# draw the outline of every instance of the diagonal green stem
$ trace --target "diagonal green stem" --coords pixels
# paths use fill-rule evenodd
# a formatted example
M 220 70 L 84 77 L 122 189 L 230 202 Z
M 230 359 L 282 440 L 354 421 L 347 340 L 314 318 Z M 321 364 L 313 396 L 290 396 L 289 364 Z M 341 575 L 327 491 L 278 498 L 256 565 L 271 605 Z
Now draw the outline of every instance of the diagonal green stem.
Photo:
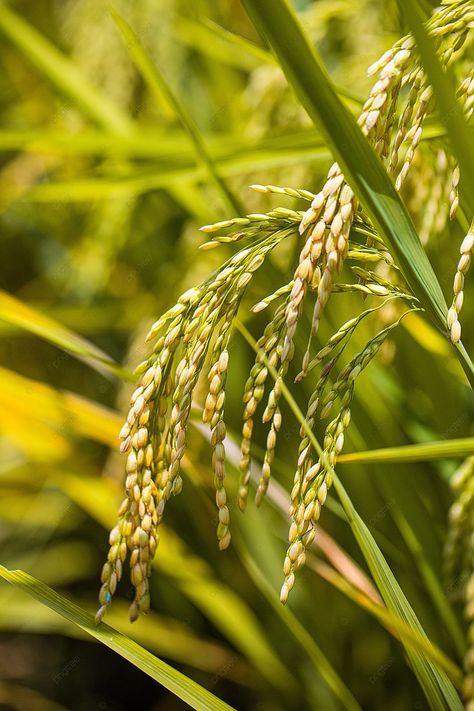
M 190 137 L 197 156 L 207 171 L 209 178 L 219 193 L 226 208 L 237 214 L 242 214 L 242 210 L 239 202 L 219 173 L 200 133 L 193 120 L 184 109 L 177 97 L 163 76 L 144 50 L 133 30 L 130 26 L 111 4 L 109 6 L 111 15 L 129 52 L 131 58 L 141 75 L 152 91 L 160 99 L 165 98 L 167 104 L 172 106 L 184 129 Z
M 370 531 L 356 510 L 341 481 L 327 460 L 323 464 L 332 474 L 335 487 L 346 514 L 355 537 L 364 556 L 387 607 L 413 628 L 428 639 L 419 621 L 386 561 Z M 452 709 L 456 711 L 462 711 L 462 706 L 453 685 L 443 671 L 432 663 L 424 654 L 414 652 L 402 635 L 401 640 L 405 648 L 413 669 L 432 709 Z M 294 415 L 307 436 L 312 446 L 319 456 L 323 455 L 323 451 L 314 433 L 285 383 L 280 379 L 282 394 Z M 257 343 L 245 326 L 237 318 L 236 327 L 254 350 L 258 350 Z M 278 379 L 278 372 L 263 355 L 263 361 L 274 379 Z

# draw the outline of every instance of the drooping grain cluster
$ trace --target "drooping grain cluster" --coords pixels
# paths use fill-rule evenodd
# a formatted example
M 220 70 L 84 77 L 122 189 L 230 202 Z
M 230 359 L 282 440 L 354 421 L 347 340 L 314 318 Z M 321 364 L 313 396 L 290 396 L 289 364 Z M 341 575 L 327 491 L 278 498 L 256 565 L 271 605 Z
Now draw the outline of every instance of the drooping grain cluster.
M 101 619 L 122 576 L 125 559 L 130 552 L 131 581 L 135 588 L 135 597 L 130 608 L 131 620 L 149 608 L 148 580 L 151 572 L 150 568 L 159 540 L 158 529 L 169 497 L 179 494 L 182 487 L 181 464 L 186 448 L 186 437 L 194 390 L 206 363 L 206 357 L 211 350 L 211 362 L 207 372 L 209 387 L 202 418 L 211 426 L 212 462 L 215 479 L 219 523 L 217 532 L 220 549 L 226 548 L 230 542 L 229 515 L 224 487 L 225 465 L 225 426 L 224 422 L 225 384 L 228 360 L 228 345 L 232 324 L 242 296 L 254 273 L 262 264 L 267 254 L 285 237 L 296 232 L 300 215 L 287 210 L 284 217 L 258 215 L 226 222 L 225 227 L 236 225 L 253 234 L 255 219 L 262 227 L 259 237 L 247 248 L 240 251 L 217 272 L 199 286 L 183 294 L 175 305 L 152 326 L 147 339 L 154 342 L 153 354 L 136 369 L 141 379 L 131 398 L 131 405 L 127 420 L 120 433 L 122 453 L 128 452 L 125 484 L 126 496 L 119 510 L 119 522 L 111 533 L 108 559 L 102 571 L 101 604 L 97 619 Z M 212 232 L 222 225 L 204 227 L 204 232 Z M 242 232 L 232 238 L 241 238 Z
M 455 500 L 450 509 L 448 535 L 445 547 L 445 574 L 448 593 L 453 600 L 464 604 L 465 616 L 469 626 L 468 635 L 468 648 L 464 662 L 465 669 L 464 694 L 468 711 L 474 711 L 474 457 L 470 457 L 461 466 L 451 479 L 451 485 L 455 495 Z
M 469 230 L 460 247 L 460 258 L 458 263 L 453 285 L 454 299 L 451 307 L 448 313 L 448 324 L 452 341 L 456 343 L 460 340 L 461 334 L 461 325 L 459 319 L 459 314 L 462 308 L 464 299 L 464 284 L 465 276 L 469 268 L 474 247 L 474 221 Z
M 421 140 L 425 120 L 434 110 L 433 93 L 425 73 L 417 59 L 413 37 L 408 36 L 397 43 L 369 68 L 369 75 L 379 75 L 358 121 L 361 129 L 394 176 L 397 189 L 401 189 L 409 172 Z M 313 320 L 313 331 L 317 331 L 321 314 L 330 294 L 335 275 L 341 268 L 347 249 L 347 237 L 357 205 L 356 199 L 345 182 L 339 166 L 335 163 L 329 171 L 327 181 L 322 191 L 316 195 L 300 226 L 302 233 L 310 226 L 294 280 L 299 279 L 288 315 L 288 339 L 292 337 L 309 280 L 313 277 L 318 264 L 322 274 L 316 273 L 319 282 Z M 435 13 L 428 24 L 428 30 L 437 39 L 439 57 L 443 66 L 456 69 L 456 76 L 461 75 L 457 95 L 468 119 L 474 110 L 472 66 L 469 54 L 474 38 L 474 9 L 470 2 L 448 4 Z M 451 169 L 450 184 L 450 216 L 455 216 L 459 201 L 457 188 L 459 181 L 459 170 L 452 160 L 445 160 L 445 170 Z M 450 317 L 449 330 L 454 343 L 460 339 L 460 325 L 454 304 Z M 459 268 L 455 281 L 455 303 L 457 295 L 456 288 L 463 279 L 464 273 L 459 277 Z M 465 240 L 462 255 L 467 253 L 466 246 L 472 251 L 472 242 Z M 405 100 L 400 91 L 407 86 L 408 95 Z M 399 165 L 402 148 L 404 152 L 401 169 Z M 397 108 L 400 116 L 396 122 Z
M 249 493 L 252 435 L 259 405 L 263 407 L 262 421 L 268 425 L 266 448 L 255 500 L 260 506 L 268 487 L 282 419 L 281 404 L 283 385 L 295 352 L 294 341 L 307 296 L 315 295 L 311 329 L 297 382 L 319 368 L 307 409 L 306 424 L 313 429 L 317 419 L 326 417 L 337 402 L 337 412 L 326 428 L 321 456 L 315 452 L 303 427 L 291 496 L 289 541 L 280 600 L 285 603 L 294 584 L 296 571 L 302 566 L 333 479 L 333 470 L 351 419 L 351 404 L 356 380 L 400 321 L 393 317 L 344 367 L 339 363 L 353 333 L 361 321 L 389 303 L 407 302 L 409 311 L 419 306 L 404 284 L 389 252 L 367 219 L 337 163 L 332 164 L 321 192 L 268 185 L 252 185 L 257 192 L 280 194 L 310 202 L 305 212 L 279 207 L 267 213 L 234 218 L 201 228 L 210 238 L 204 249 L 248 239 L 249 243 L 204 282 L 181 296 L 177 303 L 153 325 L 147 339 L 153 343 L 153 354 L 136 369 L 142 378 L 131 398 L 131 407 L 121 434 L 121 451 L 127 453 L 125 497 L 119 511 L 119 522 L 110 535 L 110 552 L 103 569 L 98 622 L 102 618 L 123 573 L 123 566 L 128 555 L 135 594 L 130 610 L 131 620 L 150 607 L 148 583 L 152 562 L 159 540 L 159 528 L 167 501 L 182 490 L 181 469 L 194 394 L 201 375 L 208 381 L 202 419 L 209 425 L 218 522 L 217 533 L 219 548 L 226 549 L 230 541 L 230 516 L 225 484 L 225 391 L 233 323 L 248 285 L 268 254 L 288 235 L 303 238 L 299 261 L 291 280 L 255 305 L 254 312 L 274 307 L 274 312 L 257 344 L 255 361 L 245 386 L 238 505 L 244 511 Z M 378 76 L 359 119 L 359 126 L 401 189 L 416 162 L 425 119 L 434 109 L 433 93 L 417 60 L 413 39 L 406 36 L 369 69 Z M 466 56 L 473 39 L 474 10 L 468 1 L 444 5 L 432 18 L 427 28 L 437 40 L 441 62 L 464 75 L 457 93 L 468 117 L 473 111 L 472 68 L 465 72 Z M 313 342 L 330 295 L 339 292 L 359 293 L 381 299 L 377 306 L 367 309 L 341 327 L 312 358 Z M 469 266 L 474 239 L 471 228 L 461 247 L 449 324 L 452 341 L 459 340 L 464 278 Z M 443 148 L 439 166 L 441 195 L 449 195 L 451 215 L 457 211 L 459 171 Z M 345 261 L 350 263 L 354 279 L 345 284 L 337 280 Z
M 452 191 L 452 177 L 455 170 L 455 162 L 453 158 L 445 149 L 443 145 L 439 145 L 435 138 L 428 146 L 420 145 L 420 150 L 415 155 L 405 185 L 404 195 L 406 199 L 407 205 L 414 217 L 421 243 L 426 246 L 433 238 L 442 235 L 448 223 L 451 210 L 450 195 Z

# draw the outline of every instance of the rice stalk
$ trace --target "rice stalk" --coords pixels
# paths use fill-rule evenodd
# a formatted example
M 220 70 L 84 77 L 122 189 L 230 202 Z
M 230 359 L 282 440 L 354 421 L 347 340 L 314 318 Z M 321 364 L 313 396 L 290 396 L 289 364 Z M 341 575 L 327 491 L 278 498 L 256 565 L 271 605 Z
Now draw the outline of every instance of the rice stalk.
M 337 410 L 325 430 L 323 452 L 316 453 L 302 429 L 291 498 L 289 544 L 283 567 L 284 577 L 280 598 L 284 604 L 294 584 L 296 572 L 304 565 L 307 547 L 315 537 L 315 529 L 332 483 L 332 472 L 342 448 L 351 417 L 351 405 L 356 381 L 401 321 L 399 303 L 406 302 L 409 312 L 421 308 L 344 176 L 338 162 L 332 165 L 322 188 L 317 194 L 301 188 L 253 185 L 254 191 L 310 201 L 305 213 L 284 207 L 218 222 L 200 229 L 211 238 L 202 248 L 243 242 L 247 244 L 202 283 L 181 296 L 176 304 L 153 325 L 146 339 L 154 344 L 151 356 L 138 367 L 139 383 L 131 398 L 129 415 L 120 435 L 122 453 L 127 453 L 125 497 L 119 511 L 119 522 L 110 535 L 110 552 L 103 569 L 97 622 L 101 621 L 122 576 L 124 562 L 129 555 L 135 595 L 129 612 L 132 620 L 150 608 L 148 581 L 151 563 L 159 543 L 159 528 L 168 500 L 182 491 L 180 464 L 186 450 L 186 441 L 193 396 L 202 375 L 208 383 L 202 419 L 211 427 L 212 464 L 218 513 L 217 539 L 220 550 L 230 545 L 230 519 L 225 486 L 225 390 L 230 353 L 229 344 L 233 324 L 248 286 L 272 250 L 288 236 L 297 236 L 303 242 L 292 280 L 256 304 L 253 311 L 263 311 L 281 299 L 258 342 L 255 361 L 245 385 L 240 467 L 239 506 L 243 511 L 248 501 L 252 435 L 258 406 L 264 403 L 263 422 L 268 424 L 267 444 L 256 494 L 256 505 L 262 504 L 269 482 L 282 419 L 280 399 L 295 350 L 294 341 L 308 295 L 314 295 L 312 323 L 297 383 L 319 367 L 307 406 L 306 422 L 311 429 L 319 418 L 325 418 L 337 406 Z M 357 123 L 401 189 L 417 162 L 424 121 L 435 109 L 432 89 L 417 56 L 413 37 L 403 37 L 368 70 L 377 77 Z M 465 70 L 473 37 L 474 11 L 469 1 L 441 5 L 426 26 L 435 39 L 441 63 L 454 69 L 459 80 L 458 94 L 467 116 L 472 112 L 472 68 Z M 364 310 L 337 330 L 323 347 L 313 353 L 313 341 L 332 293 L 359 293 L 380 300 L 379 304 Z M 471 228 L 461 247 L 448 326 L 453 342 L 460 340 L 459 313 L 462 307 L 464 278 L 468 268 L 474 240 Z M 388 301 L 397 318 L 376 331 L 363 348 L 344 365 L 340 362 L 360 321 L 387 311 Z M 452 215 L 457 211 L 459 171 L 451 156 L 438 154 L 443 184 L 452 187 L 441 191 Z M 351 261 L 353 281 L 341 282 L 338 277 L 347 259 Z M 266 394 L 269 366 L 278 373 L 273 385 Z M 433 194 L 428 198 L 433 211 Z

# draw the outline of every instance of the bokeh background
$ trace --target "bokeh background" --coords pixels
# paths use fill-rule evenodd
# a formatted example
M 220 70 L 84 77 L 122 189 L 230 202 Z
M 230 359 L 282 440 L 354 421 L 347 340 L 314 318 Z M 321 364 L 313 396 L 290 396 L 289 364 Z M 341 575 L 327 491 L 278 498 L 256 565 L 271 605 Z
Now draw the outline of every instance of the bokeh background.
M 231 216 L 201 165 L 172 105 L 147 88 L 134 66 L 104 3 L 93 0 L 34 0 L 0 5 L 0 210 L 0 537 L 2 565 L 26 570 L 90 611 L 95 611 L 99 576 L 120 495 L 124 461 L 116 452 L 117 436 L 133 385 L 128 374 L 145 356 L 144 335 L 154 319 L 233 253 L 229 245 L 204 253 L 198 226 Z M 287 610 L 276 604 L 287 532 L 286 499 L 292 481 L 299 429 L 286 407 L 274 474 L 277 482 L 260 511 L 251 503 L 243 516 L 235 505 L 242 390 L 254 356 L 238 332 L 232 337 L 227 416 L 231 438 L 228 472 L 234 544 L 224 554 L 217 551 L 209 444 L 199 427 L 191 427 L 182 495 L 169 504 L 151 585 L 152 612 L 132 626 L 127 617 L 130 583 L 125 577 L 107 621 L 239 709 L 339 709 L 339 703 L 321 676 L 316 643 L 364 709 L 424 709 L 425 702 L 398 643 L 363 604 L 375 596 L 364 562 L 334 494 L 323 513 L 322 526 L 327 535 L 298 579 Z M 259 182 L 318 190 L 332 159 L 238 2 L 233 0 L 116 0 L 116 7 L 122 11 L 202 136 L 220 172 L 246 212 L 261 212 L 279 204 L 303 208 L 302 202 L 254 193 L 247 186 Z M 44 607 L 0 583 L 0 709 L 57 710 L 181 709 L 185 706 L 148 677 Z M 339 473 L 431 638 L 456 662 L 462 658 L 462 618 L 460 609 L 446 600 L 442 578 L 442 550 L 451 495 L 447 481 L 457 461 L 439 463 L 340 465 Z M 360 380 L 346 452 L 472 435 L 473 408 L 462 374 L 446 341 L 417 316 L 410 316 Z M 301 17 L 346 105 L 356 114 L 370 86 L 365 69 L 403 33 L 395 4 L 364 0 L 298 1 Z M 437 142 L 430 136 L 423 143 L 416 171 L 405 196 L 448 300 L 461 236 L 458 224 L 445 225 L 446 204 L 435 198 Z M 300 247 L 291 239 L 275 252 L 249 288 L 240 316 L 256 338 L 263 332 L 267 314 L 250 315 L 250 307 L 290 278 Z M 318 339 L 320 344 L 363 305 L 351 294 L 333 298 Z M 315 380 L 309 377 L 293 391 L 303 409 Z M 361 591 L 348 584 L 350 558 L 362 569 Z M 306 344 L 304 323 L 296 339 L 295 376 Z M 354 338 L 354 349 L 374 333 L 374 323 L 364 323 Z M 463 321 L 469 325 L 473 315 L 472 287 L 467 285 Z M 267 432 L 257 428 L 255 454 L 258 463 Z M 99 359 L 110 356 L 123 369 L 113 373 Z M 75 333 L 100 348 L 99 357 L 70 333 Z M 467 350 L 473 347 L 472 329 L 464 329 Z

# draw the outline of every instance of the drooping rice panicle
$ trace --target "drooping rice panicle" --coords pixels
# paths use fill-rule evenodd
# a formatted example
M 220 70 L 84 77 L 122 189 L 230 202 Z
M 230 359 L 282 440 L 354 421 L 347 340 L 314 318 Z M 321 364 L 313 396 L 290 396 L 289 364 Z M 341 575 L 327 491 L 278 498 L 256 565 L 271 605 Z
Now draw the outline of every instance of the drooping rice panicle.
M 463 602 L 465 614 L 469 627 L 467 635 L 468 641 L 468 647 L 464 661 L 465 675 L 463 692 L 466 703 L 466 709 L 472 709 L 474 705 L 474 457 L 469 457 L 459 468 L 452 477 L 450 482 L 456 498 L 449 511 L 449 525 L 444 554 L 444 571 L 447 590 L 450 598 L 456 602 Z
M 359 323 L 372 313 L 382 314 L 385 323 L 399 314 L 385 305 L 407 300 L 411 310 L 419 308 L 388 251 L 337 164 L 333 163 L 318 194 L 299 188 L 259 185 L 250 186 L 259 193 L 280 195 L 311 203 L 305 212 L 284 207 L 222 221 L 200 229 L 211 237 L 203 249 L 249 241 L 199 286 L 186 292 L 151 328 L 147 338 L 153 345 L 151 354 L 137 369 L 139 381 L 131 399 L 129 414 L 120 434 L 122 453 L 127 453 L 125 494 L 116 525 L 110 535 L 110 550 L 103 572 L 97 621 L 101 620 L 121 578 L 128 555 L 135 593 L 129 613 L 132 620 L 150 607 L 148 580 L 159 539 L 159 529 L 167 502 L 183 488 L 182 466 L 194 394 L 202 375 L 207 376 L 207 391 L 202 418 L 209 424 L 218 521 L 217 536 L 221 550 L 230 543 L 229 509 L 225 487 L 225 392 L 233 323 L 248 285 L 268 255 L 287 235 L 301 236 L 299 260 L 291 280 L 258 302 L 252 310 L 259 313 L 282 297 L 258 342 L 256 357 L 245 387 L 238 500 L 243 511 L 248 498 L 252 435 L 257 408 L 264 399 L 269 372 L 277 371 L 265 404 L 262 420 L 270 425 L 255 502 L 260 506 L 267 490 L 282 421 L 281 406 L 282 390 L 295 350 L 295 336 L 307 295 L 315 292 L 311 330 L 297 382 L 321 365 L 307 408 L 306 423 L 313 429 L 317 416 L 326 417 L 338 402 L 338 409 L 325 431 L 322 455 L 315 452 L 303 427 L 291 496 L 289 541 L 280 600 L 285 603 L 315 532 L 315 528 L 332 482 L 332 473 L 351 418 L 351 405 L 356 379 L 386 341 L 399 320 L 382 329 L 343 368 L 331 386 L 329 380 Z M 448 208 L 453 216 L 459 203 L 459 169 L 440 138 L 427 148 L 419 149 L 425 120 L 436 108 L 427 76 L 420 65 L 413 39 L 408 35 L 395 44 L 368 72 L 378 76 L 359 118 L 359 126 L 378 155 L 395 176 L 398 190 L 413 177 L 427 154 L 436 155 L 435 180 L 429 191 L 416 196 L 426 207 L 420 233 L 422 238 L 444 225 Z M 468 119 L 474 111 L 473 71 L 468 55 L 474 41 L 474 7 L 466 1 L 441 6 L 426 25 L 435 39 L 441 65 L 455 69 L 459 100 Z M 313 341 L 332 292 L 379 297 L 380 302 L 344 323 L 325 344 L 319 344 L 313 357 Z M 454 283 L 454 300 L 447 319 L 453 342 L 460 339 L 459 313 L 464 299 L 464 279 L 470 263 L 474 240 L 474 222 L 463 242 Z M 355 282 L 338 282 L 338 275 L 348 258 Z M 473 584 L 466 610 L 472 612 Z M 471 662 L 466 678 L 474 678 Z M 435 205 L 443 199 L 442 211 Z
M 285 331 L 286 323 L 282 322 L 282 327 L 279 333 L 279 337 L 274 347 L 277 362 L 279 362 L 278 375 L 269 394 L 267 402 L 262 418 L 264 423 L 270 423 L 270 430 L 267 437 L 267 442 L 262 469 L 262 474 L 258 486 L 256 496 L 256 504 L 260 505 L 267 490 L 270 478 L 272 466 L 278 433 L 280 429 L 282 419 L 279 404 L 282 394 L 282 384 L 285 378 L 294 347 L 291 343 L 289 357 L 284 360 L 283 355 L 285 344 Z
M 315 194 L 303 189 L 297 189 L 289 187 L 283 187 L 272 185 L 263 185 L 255 184 L 250 186 L 251 189 L 257 192 L 267 194 L 277 194 L 286 195 L 294 198 L 298 198 L 310 201 L 314 200 Z
M 288 233 L 288 229 L 268 234 L 234 256 L 222 268 L 199 287 L 183 294 L 178 303 L 153 325 L 148 335 L 149 340 L 156 339 L 153 354 L 137 368 L 142 378 L 131 399 L 131 408 L 121 434 L 121 452 L 128 452 L 125 487 L 127 496 L 119 510 L 119 522 L 110 535 L 110 552 L 102 574 L 101 603 L 96 619 L 101 620 L 121 578 L 126 557 L 130 554 L 131 578 L 136 594 L 129 610 L 132 621 L 149 608 L 148 580 L 158 541 L 158 529 L 167 501 L 182 489 L 181 463 L 186 447 L 186 435 L 193 395 L 217 326 L 223 322 L 215 343 L 220 359 L 212 367 L 211 394 L 217 395 L 214 410 L 211 415 L 213 458 L 219 514 L 218 538 L 220 547 L 225 548 L 230 540 L 228 514 L 223 486 L 225 426 L 222 419 L 225 378 L 227 358 L 224 352 L 232 322 L 243 294 L 254 273 L 262 264 L 266 256 Z
M 254 365 L 251 370 L 249 377 L 245 386 L 243 399 L 244 406 L 241 449 L 239 497 L 239 506 L 242 511 L 245 509 L 248 496 L 250 473 L 251 456 L 250 452 L 255 412 L 264 395 L 265 383 L 268 376 L 268 368 L 265 361 L 267 360 L 273 368 L 277 368 L 279 361 L 277 346 L 281 339 L 281 333 L 284 326 L 285 306 L 281 305 L 275 313 L 273 318 L 265 329 L 264 333 L 257 343 L 257 352 Z
M 448 221 L 450 210 L 450 202 L 451 184 L 454 167 L 454 161 L 443 148 L 439 148 L 435 154 L 433 172 L 426 184 L 426 194 L 419 203 L 421 222 L 418 229 L 418 234 L 423 245 L 427 245 L 431 238 L 442 233 Z M 413 181 L 420 183 L 420 174 L 422 170 L 426 170 L 426 160 L 420 166 L 419 170 Z
M 223 550 L 228 547 L 231 538 L 229 529 L 230 519 L 229 509 L 227 505 L 227 494 L 224 486 L 225 472 L 225 449 L 224 442 L 226 435 L 226 428 L 224 420 L 225 392 L 229 355 L 228 346 L 231 333 L 231 327 L 239 305 L 239 299 L 230 302 L 230 307 L 222 321 L 211 359 L 212 364 L 208 374 L 209 386 L 209 391 L 206 399 L 202 417 L 203 421 L 209 423 L 211 428 L 212 463 L 214 472 L 214 480 L 216 491 L 216 503 L 218 510 L 218 521 L 217 535 L 220 549 Z
M 296 571 L 304 565 L 307 548 L 314 539 L 315 533 L 314 527 L 318 520 L 333 479 L 332 471 L 335 465 L 337 456 L 343 448 L 345 431 L 350 424 L 351 414 L 350 406 L 353 395 L 355 381 L 362 371 L 374 357 L 390 332 L 399 325 L 399 319 L 376 335 L 344 368 L 328 393 L 322 397 L 326 379 L 334 363 L 332 359 L 323 370 L 310 403 L 307 414 L 308 427 L 313 427 L 315 411 L 320 407 L 320 417 L 325 418 L 329 413 L 336 399 L 340 400 L 340 410 L 326 428 L 323 445 L 323 450 L 316 462 L 312 464 L 311 444 L 305 432 L 301 443 L 293 490 L 291 496 L 290 516 L 292 521 L 289 534 L 289 545 L 283 566 L 284 580 L 280 594 L 281 603 L 285 603 L 294 584 Z
M 454 297 L 452 305 L 448 312 L 448 327 L 450 331 L 450 336 L 453 343 L 459 342 L 461 335 L 461 325 L 459 319 L 459 315 L 463 305 L 464 297 L 464 286 L 465 276 L 469 269 L 471 261 L 471 257 L 474 247 L 474 221 L 473 221 L 467 234 L 463 240 L 460 249 L 460 255 L 453 284 Z

